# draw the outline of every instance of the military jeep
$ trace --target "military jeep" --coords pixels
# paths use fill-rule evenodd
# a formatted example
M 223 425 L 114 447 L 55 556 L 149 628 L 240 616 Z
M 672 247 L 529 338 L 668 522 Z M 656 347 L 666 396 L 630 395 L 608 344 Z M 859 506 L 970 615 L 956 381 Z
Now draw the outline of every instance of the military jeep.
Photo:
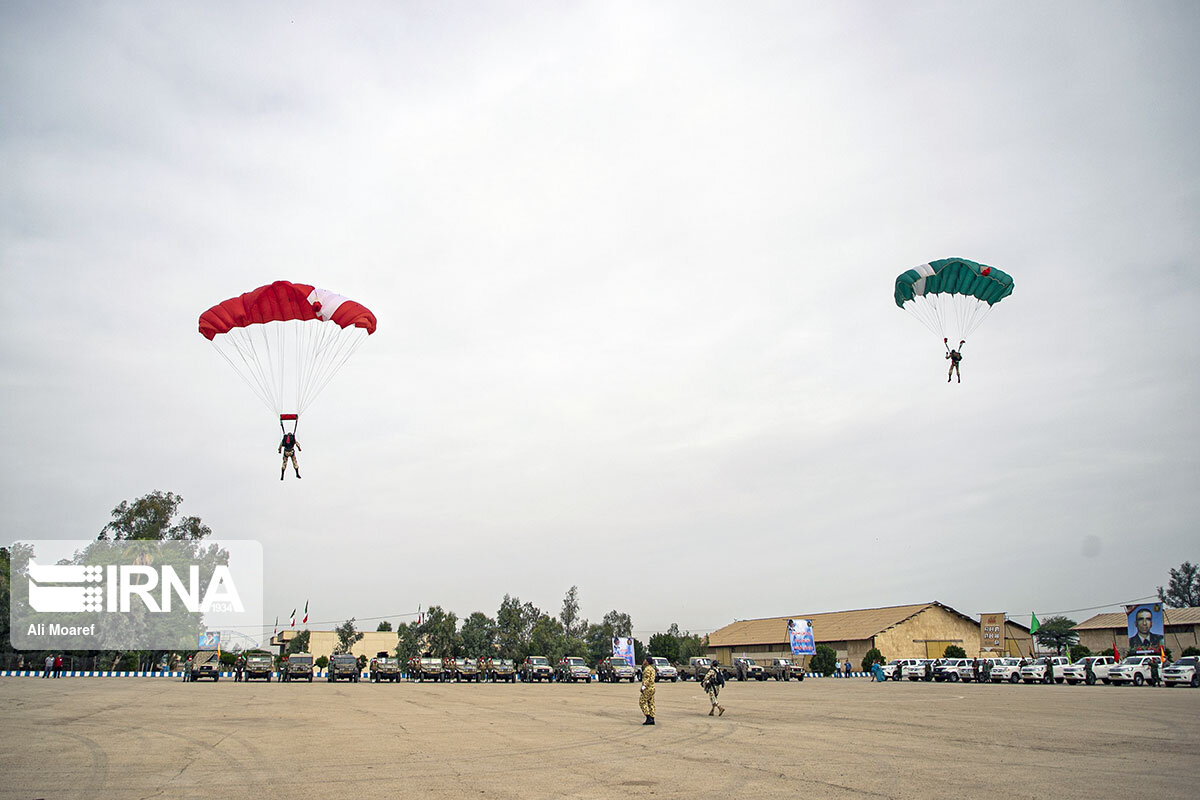
M 219 653 L 215 650 L 203 650 L 196 653 L 192 660 L 189 679 L 194 682 L 201 678 L 210 678 L 215 682 L 219 681 L 221 668 L 219 660 Z
M 497 659 L 488 659 L 487 675 L 489 679 L 494 682 L 506 681 L 505 682 L 515 683 L 517 675 L 516 665 L 512 659 Z
M 260 678 L 270 682 L 272 676 L 274 664 L 271 656 L 267 655 L 251 654 L 246 659 L 243 671 L 243 677 L 246 682 L 254 678 Z
M 349 680 L 353 682 L 359 682 L 359 669 L 357 657 L 348 653 L 331 655 L 327 667 L 327 681 L 334 682 L 341 680 Z
M 397 682 L 400 677 L 400 668 L 399 659 L 385 654 L 379 654 L 371 661 L 370 678 L 371 682 L 379 682 L 384 681 Z
M 476 659 L 466 658 L 459 658 L 454 661 L 454 680 L 457 682 L 480 682 L 481 676 Z
M 313 679 L 313 656 L 308 653 L 297 653 L 289 656 L 281 671 L 281 680 L 285 681 L 300 680 L 306 680 L 311 683 Z
M 613 656 L 600 661 L 597 670 L 598 679 L 603 682 L 619 682 L 623 680 L 634 682 L 638 679 L 638 674 L 634 667 L 627 662 L 622 656 Z

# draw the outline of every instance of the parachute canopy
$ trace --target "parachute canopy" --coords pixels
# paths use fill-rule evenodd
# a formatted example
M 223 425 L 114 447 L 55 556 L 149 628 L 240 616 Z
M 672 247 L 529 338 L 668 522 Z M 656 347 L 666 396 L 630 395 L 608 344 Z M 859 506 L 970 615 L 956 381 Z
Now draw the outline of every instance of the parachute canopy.
M 277 414 L 292 419 L 303 412 L 366 337 L 375 332 L 377 322 L 374 314 L 361 304 L 329 291 L 304 284 L 278 281 L 214 305 L 199 316 L 199 332 L 209 340 L 266 405 Z
M 894 296 L 896 304 L 912 314 L 932 331 L 943 337 L 956 341 L 964 339 L 982 323 L 994 305 L 1012 293 L 1013 283 L 1011 276 L 996 268 L 959 258 L 951 258 L 930 262 L 906 271 L 896 278 Z

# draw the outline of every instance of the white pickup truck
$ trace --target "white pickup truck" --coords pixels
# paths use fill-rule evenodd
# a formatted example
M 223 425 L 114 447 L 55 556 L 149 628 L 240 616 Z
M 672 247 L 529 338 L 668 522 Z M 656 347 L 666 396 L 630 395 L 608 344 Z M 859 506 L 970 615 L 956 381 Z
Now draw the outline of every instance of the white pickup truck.
M 1114 684 L 1131 683 L 1136 686 L 1141 686 L 1148 682 L 1152 681 L 1152 662 L 1157 662 L 1161 665 L 1161 656 L 1149 655 L 1131 655 L 1122 660 L 1119 664 L 1113 666 L 1109 672 L 1109 680 Z
M 1039 683 L 1048 684 L 1056 682 L 1061 684 L 1064 679 L 1063 669 L 1070 664 L 1069 658 L 1065 656 L 1043 656 L 1022 667 L 1020 671 L 1021 680 L 1025 683 Z
M 1014 684 L 1020 682 L 1021 659 L 1013 657 L 1005 657 L 994 660 L 991 664 L 991 669 L 989 675 L 990 682 L 996 683 L 1007 681 Z
M 903 677 L 903 670 L 906 666 L 913 665 L 917 665 L 921 663 L 919 659 L 894 659 L 882 667 L 886 679 L 898 681 Z
M 1195 688 L 1200 687 L 1200 656 L 1186 656 L 1165 667 L 1162 671 L 1162 677 L 1165 685 L 1169 687 L 1177 685 L 1183 685 Z
M 1109 670 L 1115 663 L 1111 656 L 1085 656 L 1072 664 L 1063 668 L 1063 677 L 1069 685 L 1074 685 L 1081 683 L 1092 685 L 1098 680 L 1108 685 L 1109 681 Z M 1091 668 L 1091 676 L 1088 675 L 1088 668 L 1089 664 Z
M 912 660 L 903 667 L 902 672 L 903 677 L 911 681 L 917 681 L 921 680 L 926 681 L 932 680 L 932 672 L 933 659 L 917 659 Z
M 942 659 L 940 664 L 935 665 L 933 675 L 935 681 L 947 681 L 951 682 L 970 681 L 974 679 L 973 663 L 971 659 L 961 658 Z

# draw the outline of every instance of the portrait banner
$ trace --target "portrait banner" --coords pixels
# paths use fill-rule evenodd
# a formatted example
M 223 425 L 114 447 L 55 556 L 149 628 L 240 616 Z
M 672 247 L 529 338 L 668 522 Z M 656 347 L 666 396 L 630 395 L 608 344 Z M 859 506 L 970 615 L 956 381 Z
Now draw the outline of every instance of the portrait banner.
M 791 651 L 794 656 L 805 655 L 815 655 L 815 642 L 811 620 L 803 619 L 789 619 L 787 631 Z
M 1127 616 L 1127 629 L 1130 653 L 1157 653 L 1164 640 L 1164 625 L 1162 603 L 1144 603 L 1135 605 L 1126 606 Z
M 622 657 L 631 666 L 636 667 L 634 652 L 634 640 L 630 637 L 614 637 L 612 641 L 613 651 L 613 656 Z
M 1003 652 L 1005 648 L 1005 613 L 980 614 L 980 652 Z

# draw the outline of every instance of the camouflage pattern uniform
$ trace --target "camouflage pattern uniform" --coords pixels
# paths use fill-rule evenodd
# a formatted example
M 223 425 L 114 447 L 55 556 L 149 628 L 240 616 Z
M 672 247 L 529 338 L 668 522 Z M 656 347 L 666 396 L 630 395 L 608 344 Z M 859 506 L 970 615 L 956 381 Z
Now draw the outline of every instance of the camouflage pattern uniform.
M 721 686 L 719 669 L 714 662 L 704 676 L 702 680 L 702 684 L 711 702 L 711 708 L 709 715 L 711 716 L 717 711 L 723 715 L 724 709 L 718 701 L 718 697 Z
M 642 683 L 639 701 L 640 710 L 646 716 L 652 719 L 655 717 L 655 685 L 656 671 L 652 663 L 648 663 L 643 667 Z
M 288 441 L 286 435 L 277 451 L 282 453 L 281 481 L 286 470 L 288 461 L 290 458 L 297 477 L 300 477 L 298 469 L 298 465 L 295 450 L 301 449 L 294 436 L 292 436 L 291 441 L 292 447 L 287 447 Z

